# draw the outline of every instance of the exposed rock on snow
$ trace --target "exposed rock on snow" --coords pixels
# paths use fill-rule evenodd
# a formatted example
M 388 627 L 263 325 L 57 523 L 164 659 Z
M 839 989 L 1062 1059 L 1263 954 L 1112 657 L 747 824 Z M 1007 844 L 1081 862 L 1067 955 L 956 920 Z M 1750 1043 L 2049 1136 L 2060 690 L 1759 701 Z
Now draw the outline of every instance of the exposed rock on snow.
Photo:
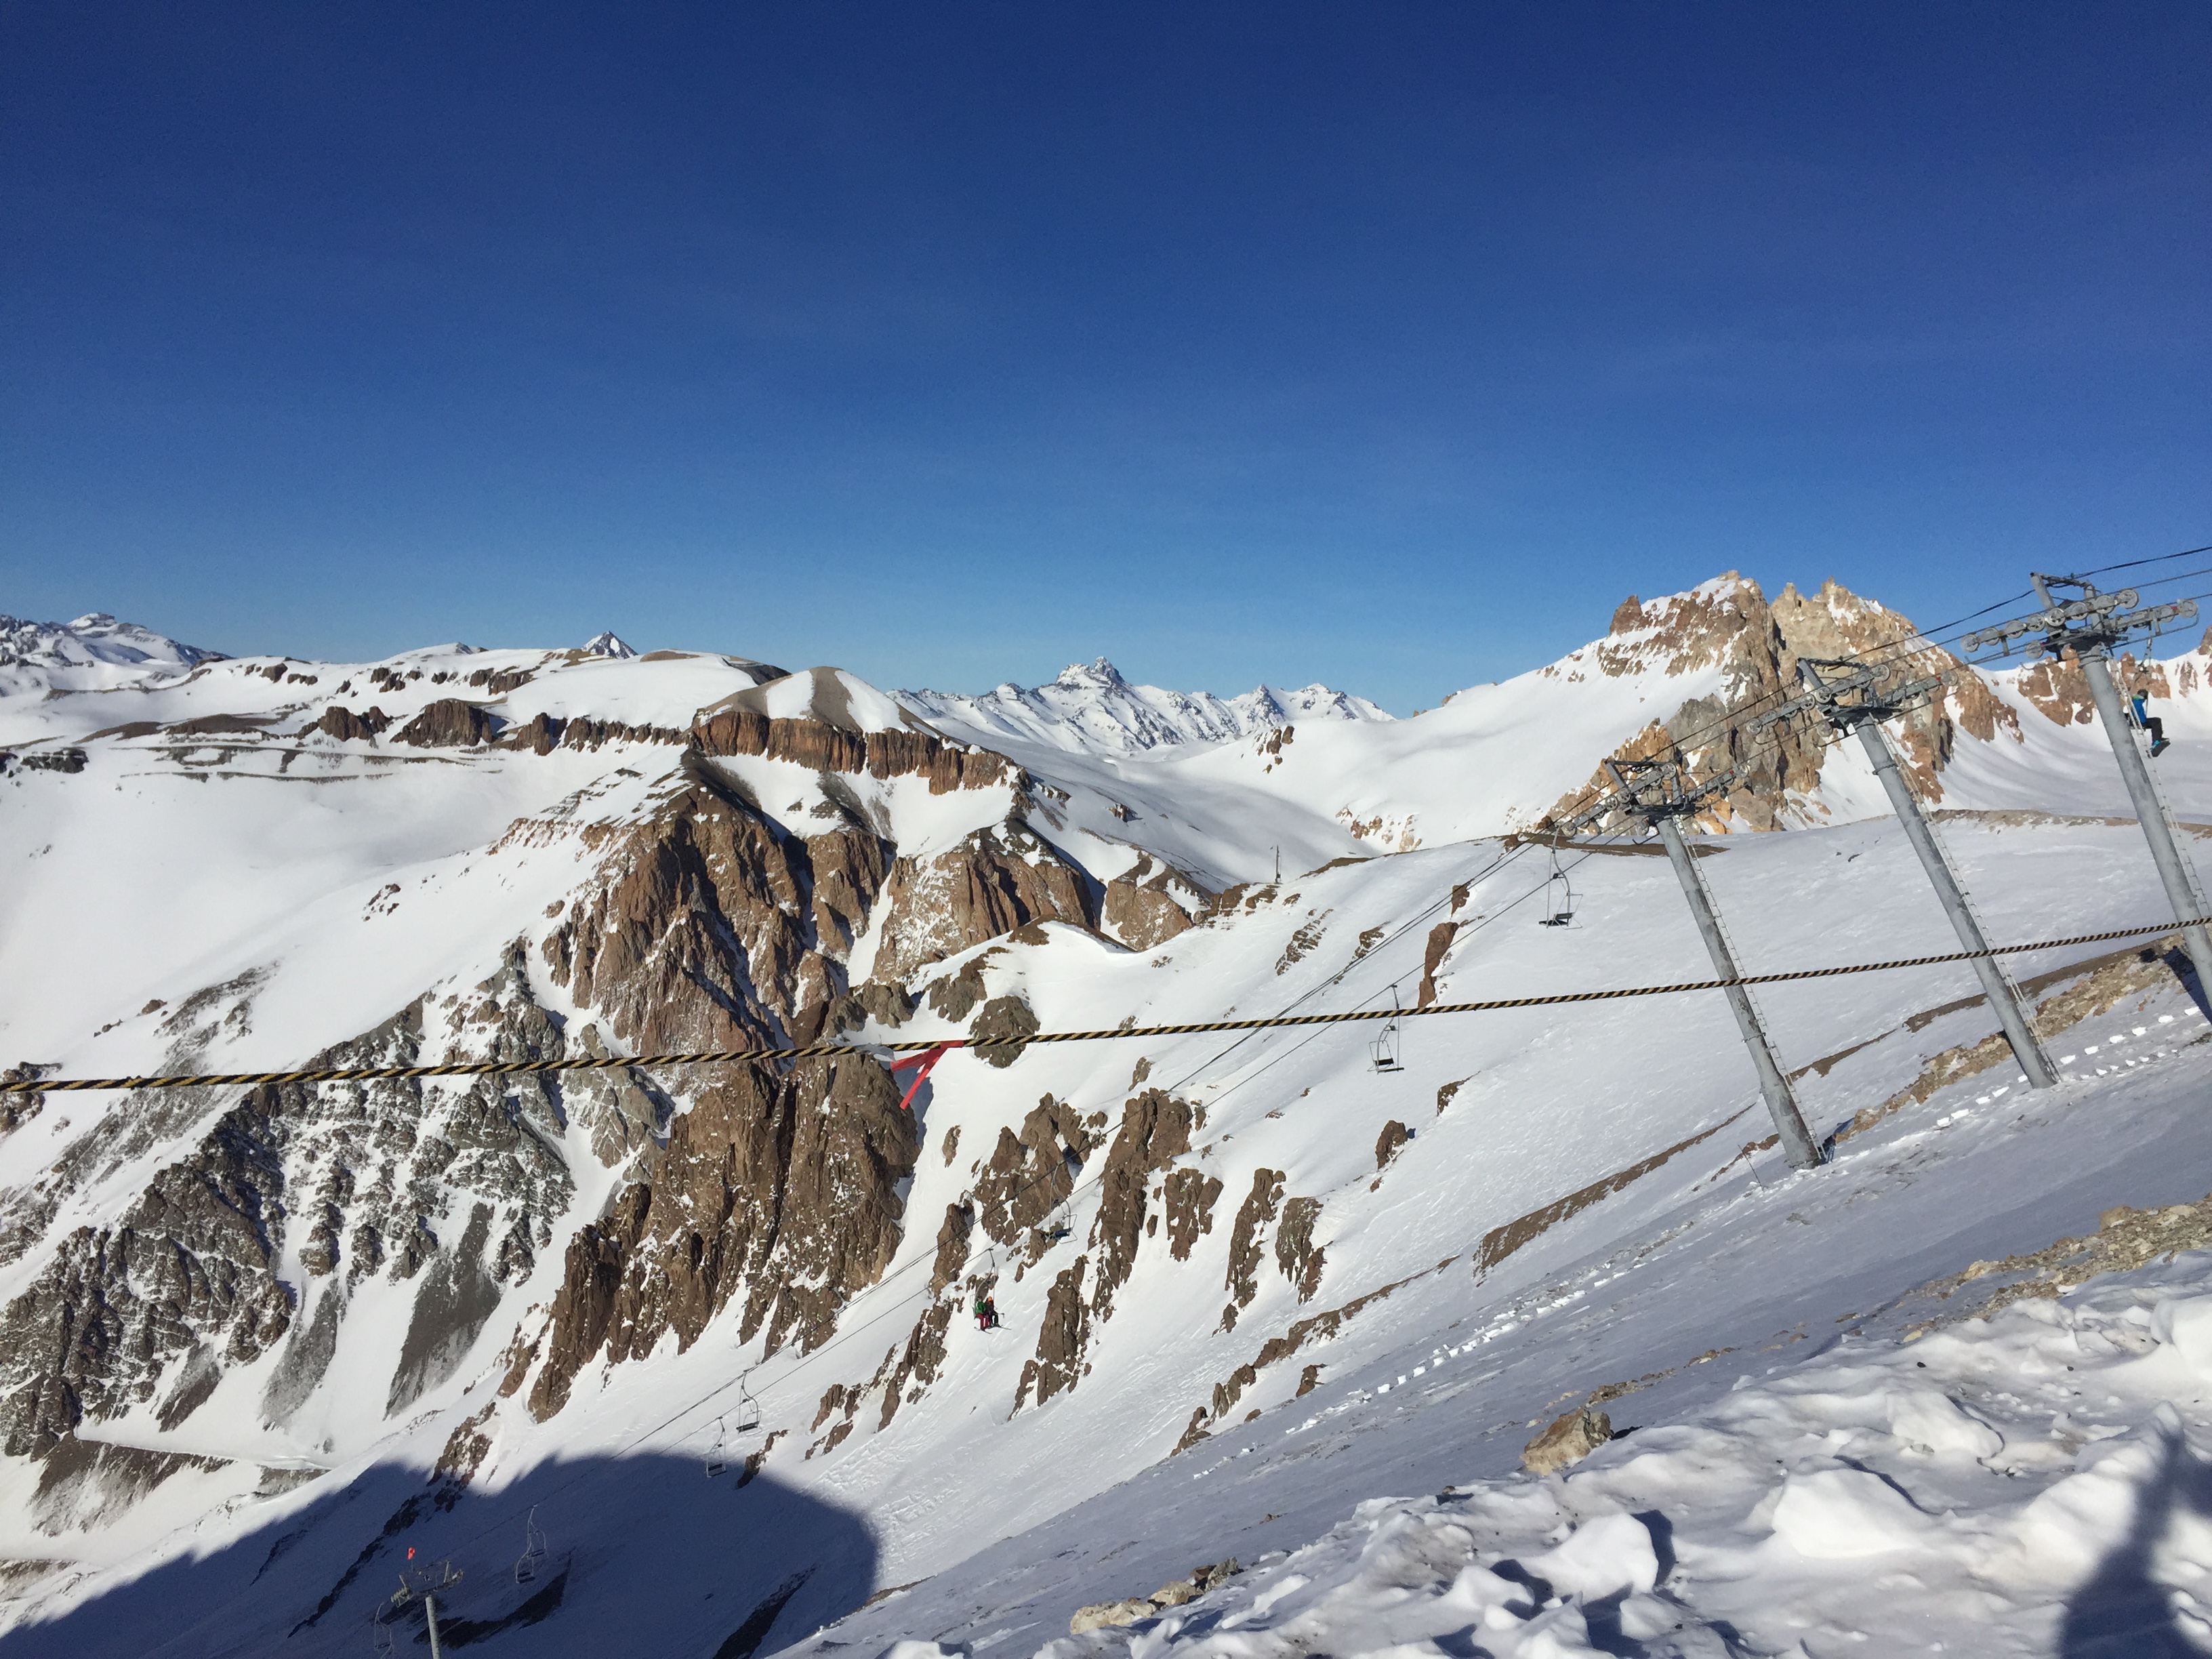
M 902 854 L 895 860 L 884 887 L 885 912 L 872 971 L 875 976 L 905 981 L 926 965 L 1038 921 L 1061 921 L 1086 929 L 1092 924 L 1082 872 L 1017 817 L 1000 827 L 974 830 L 954 847 L 926 861 Z
M 396 741 L 420 747 L 471 747 L 485 744 L 497 735 L 499 722 L 476 704 L 449 697 L 432 702 L 395 735 Z
M 1171 1607 L 1184 1606 L 1240 1573 L 1242 1569 L 1234 1558 L 1194 1568 L 1188 1577 L 1162 1586 L 1148 1597 L 1097 1604 L 1079 1609 L 1070 1619 L 1070 1634 L 1079 1636 L 1093 1630 L 1131 1625 Z
M 1575 1463 L 1611 1439 L 1613 1430 L 1607 1413 L 1584 1405 L 1557 1418 L 1528 1443 L 1522 1452 L 1522 1466 L 1534 1474 L 1547 1474 Z
M 580 649 L 586 654 L 619 660 L 635 659 L 639 653 L 612 631 L 603 631 L 587 641 Z

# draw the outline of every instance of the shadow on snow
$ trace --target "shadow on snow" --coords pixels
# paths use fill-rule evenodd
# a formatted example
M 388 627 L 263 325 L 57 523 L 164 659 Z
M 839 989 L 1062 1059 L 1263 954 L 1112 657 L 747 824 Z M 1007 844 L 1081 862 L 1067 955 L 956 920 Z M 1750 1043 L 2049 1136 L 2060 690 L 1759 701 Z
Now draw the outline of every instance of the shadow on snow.
M 450 1560 L 460 1580 L 437 1598 L 442 1647 L 477 1657 L 649 1653 L 680 1659 L 746 1659 L 790 1643 L 860 1605 L 875 1586 L 877 1546 L 860 1518 L 763 1476 L 738 1487 L 735 1471 L 709 1480 L 697 1460 L 657 1455 L 548 1464 L 490 1495 L 398 1467 L 375 1467 L 342 1487 L 307 1489 L 269 1522 L 203 1556 L 186 1554 L 0 1638 L 0 1658 L 210 1659 L 222 1654 L 372 1655 L 379 1650 L 371 1616 L 398 1586 L 401 1569 Z M 526 1516 L 533 1505 L 549 1547 L 528 1583 L 517 1583 Z M 428 1638 L 418 1613 L 396 1626 L 394 1652 L 428 1655 Z
M 2179 1431 L 2167 1430 L 2156 1472 L 2142 1489 L 2130 1534 L 2069 1601 L 2060 1626 L 2059 1659 L 2200 1659 L 2212 1638 L 2212 1586 L 2193 1596 L 2160 1577 L 2159 1547 L 2178 1524 L 2185 1521 L 2212 1522 L 2212 1468 L 2192 1455 Z

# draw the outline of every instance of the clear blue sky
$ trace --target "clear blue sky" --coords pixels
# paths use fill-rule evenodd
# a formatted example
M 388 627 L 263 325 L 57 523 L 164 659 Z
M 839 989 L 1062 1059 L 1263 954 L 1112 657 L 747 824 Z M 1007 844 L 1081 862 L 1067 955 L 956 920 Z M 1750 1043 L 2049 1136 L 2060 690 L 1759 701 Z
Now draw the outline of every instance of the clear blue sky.
M 1934 623 L 2016 590 L 2029 564 L 2064 569 L 2212 541 L 2212 8 L 2206 5 L 949 4 L 55 6 L 0 3 L 0 611 L 48 619 L 102 608 L 220 650 L 366 658 L 434 641 L 566 645 L 609 626 L 636 642 L 846 665 L 878 683 L 975 690 L 1105 653 L 1135 678 L 1219 691 L 1323 678 L 1403 710 L 1535 664 L 1601 631 L 1613 605 L 1738 567 L 1771 588 L 1832 576 Z

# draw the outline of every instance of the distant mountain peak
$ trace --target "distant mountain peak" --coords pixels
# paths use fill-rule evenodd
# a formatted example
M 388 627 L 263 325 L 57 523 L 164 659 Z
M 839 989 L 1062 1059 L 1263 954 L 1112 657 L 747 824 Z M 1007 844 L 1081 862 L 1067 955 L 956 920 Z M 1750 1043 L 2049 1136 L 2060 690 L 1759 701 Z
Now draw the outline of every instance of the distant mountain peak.
M 618 660 L 635 659 L 640 654 L 611 629 L 596 635 L 580 647 L 585 653 Z
M 1071 664 L 1052 682 L 1030 689 L 1009 682 L 979 697 L 923 690 L 898 693 L 901 702 L 927 720 L 988 744 L 1012 739 L 1039 743 L 1060 750 L 1104 755 L 1134 756 L 1224 742 L 1304 720 L 1389 720 L 1391 717 L 1370 702 L 1316 684 L 1291 691 L 1264 685 L 1228 700 L 1206 692 L 1182 692 L 1132 683 L 1103 655 L 1087 664 Z
M 1110 659 L 1102 655 L 1087 665 L 1072 664 L 1063 669 L 1053 684 L 1057 686 L 1073 688 L 1097 687 L 1105 689 L 1126 688 L 1128 684 Z
M 222 653 L 185 644 L 135 623 L 120 622 L 110 613 L 94 611 L 64 623 L 33 622 L 0 613 L 0 696 L 27 691 L 105 690 L 180 675 L 204 662 L 222 659 Z

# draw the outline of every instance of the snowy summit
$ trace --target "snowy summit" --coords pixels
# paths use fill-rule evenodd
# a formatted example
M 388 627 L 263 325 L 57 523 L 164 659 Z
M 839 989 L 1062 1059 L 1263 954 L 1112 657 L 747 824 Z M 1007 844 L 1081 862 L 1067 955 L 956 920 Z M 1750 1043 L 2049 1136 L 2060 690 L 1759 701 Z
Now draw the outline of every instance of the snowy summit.
M 1130 684 L 1105 657 L 1085 665 L 1070 665 L 1050 684 L 1027 690 L 1010 681 L 980 696 L 924 690 L 899 692 L 902 702 L 936 725 L 972 732 L 984 743 L 1010 739 L 1097 756 L 1136 756 L 1163 750 L 1222 743 L 1304 720 L 1389 720 L 1392 717 L 1370 702 L 1316 684 L 1292 691 L 1262 685 L 1231 699 Z
M 52 690 L 89 691 L 137 684 L 185 673 L 201 663 L 221 659 L 221 653 L 186 645 L 104 612 L 91 612 L 66 623 L 35 623 L 0 614 L 0 696 Z

